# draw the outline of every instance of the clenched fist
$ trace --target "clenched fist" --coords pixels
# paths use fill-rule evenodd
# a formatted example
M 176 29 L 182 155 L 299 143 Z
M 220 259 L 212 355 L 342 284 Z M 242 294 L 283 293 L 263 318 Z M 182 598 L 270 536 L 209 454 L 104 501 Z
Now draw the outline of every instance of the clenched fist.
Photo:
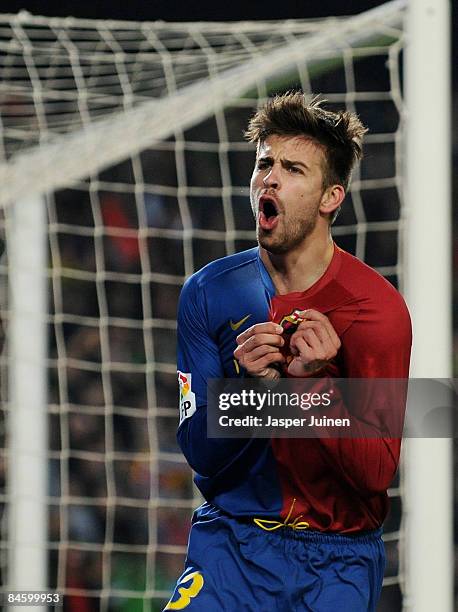
M 290 342 L 290 350 L 293 357 L 287 368 L 288 374 L 298 377 L 306 375 L 309 376 L 325 367 L 329 361 L 335 357 L 341 346 L 341 342 L 328 318 L 324 315 L 315 310 L 310 309 L 296 312 L 304 320 L 298 324 L 297 330 L 292 334 Z
M 236 339 L 238 346 L 234 352 L 234 356 L 238 361 L 247 371 L 250 376 L 265 378 L 273 380 L 280 377 L 279 369 L 273 366 L 273 364 L 283 364 L 285 359 L 280 350 L 284 343 L 282 336 L 283 328 L 278 324 L 271 322 L 255 324 L 240 334 Z

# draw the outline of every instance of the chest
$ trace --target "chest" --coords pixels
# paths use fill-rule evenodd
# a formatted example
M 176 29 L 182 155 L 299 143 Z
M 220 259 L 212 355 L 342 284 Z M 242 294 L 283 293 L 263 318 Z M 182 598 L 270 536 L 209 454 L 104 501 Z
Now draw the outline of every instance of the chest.
M 219 348 L 220 356 L 223 366 L 225 376 L 232 377 L 239 375 L 239 370 L 238 365 L 234 359 L 233 354 L 237 344 L 237 336 L 250 327 L 255 324 L 268 321 L 269 317 L 270 296 L 264 287 L 258 287 L 258 291 L 251 291 L 238 296 L 238 299 L 232 299 L 225 303 L 220 304 L 218 313 L 214 313 L 218 320 L 215 326 L 215 340 Z

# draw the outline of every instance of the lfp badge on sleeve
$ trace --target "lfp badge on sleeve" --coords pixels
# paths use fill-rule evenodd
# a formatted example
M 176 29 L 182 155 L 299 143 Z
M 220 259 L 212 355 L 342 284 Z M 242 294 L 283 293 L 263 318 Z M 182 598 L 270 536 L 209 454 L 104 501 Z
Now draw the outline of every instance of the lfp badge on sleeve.
M 177 371 L 180 393 L 179 407 L 180 411 L 180 425 L 186 419 L 192 416 L 196 410 L 196 404 L 195 395 L 191 389 L 191 373 L 185 373 Z

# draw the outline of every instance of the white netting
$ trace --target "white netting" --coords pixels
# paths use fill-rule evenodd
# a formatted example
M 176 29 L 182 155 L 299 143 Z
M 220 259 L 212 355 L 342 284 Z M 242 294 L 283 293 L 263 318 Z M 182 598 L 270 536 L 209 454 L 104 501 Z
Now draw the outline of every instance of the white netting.
M 4 205 L 2 227 L 8 226 L 10 205 L 34 193 L 46 193 L 48 226 L 50 307 L 48 312 L 50 461 L 49 520 L 49 585 L 68 594 L 68 610 L 81 610 L 85 602 L 100 610 L 159 610 L 181 569 L 191 508 L 197 503 L 188 469 L 176 445 L 175 317 L 178 294 L 185 277 L 212 259 L 254 245 L 254 231 L 248 199 L 248 186 L 254 155 L 242 135 L 251 112 L 270 93 L 297 87 L 326 96 L 331 107 L 355 110 L 370 128 L 363 161 L 333 232 L 339 244 L 374 266 L 397 285 L 402 283 L 400 232 L 402 173 L 402 126 L 401 63 L 404 2 L 394 2 L 357 17 L 308 21 L 207 24 L 129 23 L 0 15 L 0 111 L 2 154 L 0 203 Z M 388 567 L 380 610 L 400 610 L 402 573 L 397 562 L 402 503 L 401 488 L 392 488 L 392 511 L 386 525 Z M 1 316 L 7 329 L 9 312 L 4 299 Z M 8 397 L 4 389 L 3 421 L 9 411 Z M 9 355 L 5 348 L 0 366 L 8 368 Z M 1 277 L 9 273 L 5 257 Z M 5 509 L 10 501 L 6 493 L 2 497 Z

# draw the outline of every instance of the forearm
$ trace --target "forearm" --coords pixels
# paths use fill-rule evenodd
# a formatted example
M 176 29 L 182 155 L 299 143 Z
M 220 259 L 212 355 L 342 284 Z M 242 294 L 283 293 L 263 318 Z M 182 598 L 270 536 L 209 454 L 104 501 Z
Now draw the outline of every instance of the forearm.
M 330 466 L 345 482 L 362 495 L 367 496 L 386 491 L 393 480 L 398 466 L 400 447 L 400 439 L 374 438 L 353 438 L 349 439 L 337 438 L 330 438 L 326 439 L 320 438 L 319 442 L 326 460 Z
M 177 432 L 177 439 L 181 449 L 191 468 L 202 476 L 211 477 L 228 468 L 240 455 L 251 440 L 234 438 L 229 439 L 217 438 L 207 438 L 207 407 L 200 407 L 193 416 L 182 423 Z

